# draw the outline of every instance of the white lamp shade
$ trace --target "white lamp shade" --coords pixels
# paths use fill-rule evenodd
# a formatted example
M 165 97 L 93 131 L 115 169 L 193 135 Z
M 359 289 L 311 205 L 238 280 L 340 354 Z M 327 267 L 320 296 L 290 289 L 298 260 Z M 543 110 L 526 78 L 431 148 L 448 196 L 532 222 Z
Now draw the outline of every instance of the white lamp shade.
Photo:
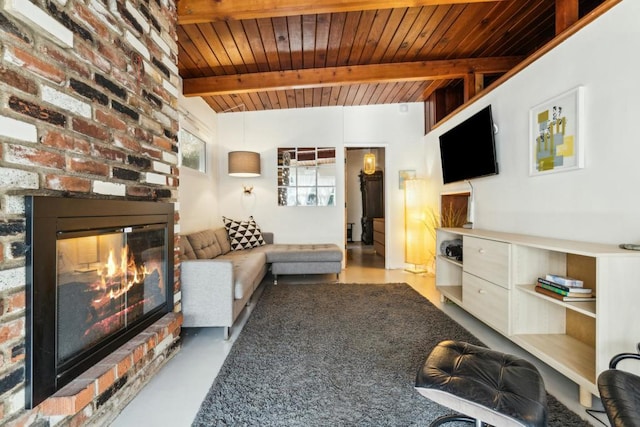
M 426 180 L 418 179 L 405 180 L 405 262 L 410 264 L 419 265 L 426 265 L 429 260 L 429 231 L 427 225 L 427 211 L 425 203 L 428 197 L 428 193 Z
M 236 177 L 255 177 L 260 176 L 261 172 L 260 158 L 260 154 L 256 152 L 246 151 L 233 151 L 228 153 L 228 175 Z

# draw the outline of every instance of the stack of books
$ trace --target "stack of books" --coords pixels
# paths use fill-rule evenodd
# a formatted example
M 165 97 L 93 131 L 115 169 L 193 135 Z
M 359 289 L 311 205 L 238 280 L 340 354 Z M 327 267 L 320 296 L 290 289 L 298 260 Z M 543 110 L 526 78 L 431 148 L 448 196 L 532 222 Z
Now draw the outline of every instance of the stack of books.
M 582 301 L 591 301 L 595 299 L 592 289 L 584 288 L 581 280 L 574 279 L 562 276 L 554 275 L 546 275 L 546 278 L 538 278 L 535 291 L 550 297 L 563 301 L 571 302 Z

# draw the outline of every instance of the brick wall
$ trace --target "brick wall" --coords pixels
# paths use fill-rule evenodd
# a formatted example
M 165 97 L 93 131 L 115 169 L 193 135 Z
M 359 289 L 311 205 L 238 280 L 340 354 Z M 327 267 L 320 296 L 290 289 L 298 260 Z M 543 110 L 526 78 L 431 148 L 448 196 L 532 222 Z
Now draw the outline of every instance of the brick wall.
M 43 195 L 94 198 L 119 198 L 172 202 L 176 200 L 178 181 L 177 154 L 178 113 L 177 98 L 180 88 L 177 65 L 175 0 L 0 0 L 0 423 L 28 424 L 41 419 L 44 415 L 24 412 L 25 306 L 25 238 L 24 195 Z M 179 311 L 179 283 L 176 279 L 176 311 Z M 65 423 L 59 416 L 55 423 Z

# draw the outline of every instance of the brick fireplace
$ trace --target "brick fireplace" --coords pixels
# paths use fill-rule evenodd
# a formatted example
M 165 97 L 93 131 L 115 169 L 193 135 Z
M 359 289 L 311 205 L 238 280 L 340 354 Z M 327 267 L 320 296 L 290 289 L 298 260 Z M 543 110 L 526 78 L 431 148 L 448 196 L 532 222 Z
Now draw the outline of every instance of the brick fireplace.
M 178 179 L 178 121 L 177 102 L 180 86 L 177 65 L 175 0 L 2 0 L 0 4 L 0 424 L 24 425 L 53 423 L 57 425 L 107 424 L 178 349 L 181 320 L 178 248 L 177 238 L 171 234 L 173 252 L 167 255 L 174 265 L 169 281 L 170 307 L 99 359 L 77 370 L 76 374 L 32 409 L 27 409 L 30 349 L 26 337 L 30 324 L 27 315 L 31 302 L 27 292 L 27 212 L 25 200 L 29 197 L 138 202 L 169 205 L 176 202 Z M 179 215 L 177 207 L 171 221 L 175 232 L 179 231 Z
M 27 334 L 26 359 L 26 407 L 33 408 L 74 380 L 173 309 L 173 273 L 173 204 L 136 201 L 42 197 L 28 197 L 26 201 L 27 226 L 26 277 Z

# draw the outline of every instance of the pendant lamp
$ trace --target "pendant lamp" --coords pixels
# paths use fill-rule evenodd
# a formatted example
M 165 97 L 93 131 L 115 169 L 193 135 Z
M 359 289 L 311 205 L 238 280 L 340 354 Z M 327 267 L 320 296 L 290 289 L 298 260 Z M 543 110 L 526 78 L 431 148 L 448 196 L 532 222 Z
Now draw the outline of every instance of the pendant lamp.
M 261 175 L 260 158 L 260 153 L 249 151 L 232 151 L 228 153 L 228 172 L 229 176 L 238 177 L 256 177 Z
M 364 155 L 364 161 L 363 170 L 364 174 L 370 175 L 374 173 L 376 168 L 376 161 L 375 154 L 370 152 Z
M 257 177 L 261 175 L 260 155 L 258 152 L 248 151 L 232 151 L 228 153 L 228 175 L 234 177 Z M 226 111 L 230 111 L 236 108 L 242 108 L 242 140 L 244 146 L 245 140 L 245 111 L 246 107 L 243 103 Z

